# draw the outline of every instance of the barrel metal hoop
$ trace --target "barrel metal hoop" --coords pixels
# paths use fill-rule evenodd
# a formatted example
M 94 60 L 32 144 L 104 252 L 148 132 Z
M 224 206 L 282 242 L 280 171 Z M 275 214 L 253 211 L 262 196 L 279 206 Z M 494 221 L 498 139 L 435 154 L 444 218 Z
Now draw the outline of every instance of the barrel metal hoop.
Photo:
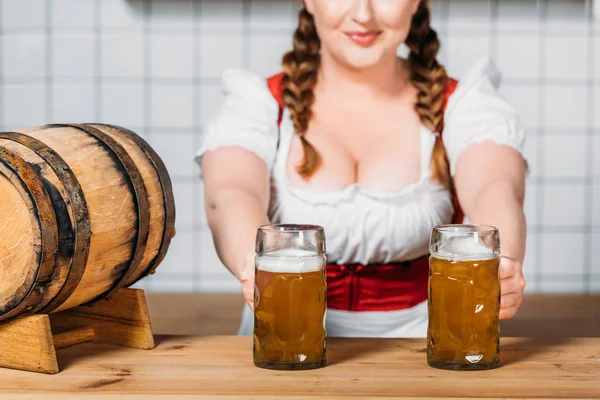
M 14 141 L 27 147 L 48 163 L 63 185 L 69 197 L 73 214 L 75 243 L 72 263 L 66 281 L 55 297 L 39 311 L 43 313 L 48 313 L 54 310 L 62 304 L 73 294 L 81 280 L 85 271 L 88 258 L 91 238 L 91 233 L 88 207 L 81 187 L 74 173 L 69 166 L 58 153 L 41 141 L 35 138 L 19 132 L 0 133 L 0 138 Z
M 176 215 L 172 183 L 165 165 L 159 156 L 155 151 L 145 140 L 135 133 L 125 128 L 116 125 L 104 124 L 94 124 L 101 126 L 106 126 L 125 136 L 132 140 L 141 150 L 145 152 L 147 158 L 153 165 L 157 173 L 158 178 L 162 188 L 163 196 L 165 223 L 161 244 L 157 255 L 149 265 L 145 272 L 140 275 L 140 279 L 146 275 L 153 274 L 158 266 L 163 260 L 170 245 L 170 243 L 175 234 L 175 223 Z
M 124 147 L 109 135 L 94 127 L 80 124 L 66 124 L 57 126 L 76 128 L 97 139 L 113 156 L 115 163 L 122 171 L 132 194 L 138 217 L 138 224 L 134 250 L 129 265 L 119 280 L 113 284 L 109 290 L 88 303 L 92 303 L 104 297 L 108 298 L 116 291 L 126 286 L 126 283 L 138 269 L 143 259 L 147 244 L 149 235 L 150 219 L 150 209 L 147 191 L 143 179 L 139 170 L 135 163 Z
M 11 306 L 11 310 L 0 315 L 0 320 L 6 320 L 23 314 L 27 312 L 36 312 L 45 305 L 42 301 L 44 293 L 44 288 L 49 281 L 56 267 L 55 263 L 58 246 L 58 231 L 55 221 L 55 214 L 50 196 L 44 186 L 40 177 L 35 173 L 34 169 L 17 154 L 3 147 L 0 147 L 0 164 L 7 169 L 18 178 L 23 192 L 27 194 L 33 203 L 33 213 L 40 229 L 41 245 L 37 259 L 38 266 L 32 285 L 27 288 L 18 289 L 23 291 Z

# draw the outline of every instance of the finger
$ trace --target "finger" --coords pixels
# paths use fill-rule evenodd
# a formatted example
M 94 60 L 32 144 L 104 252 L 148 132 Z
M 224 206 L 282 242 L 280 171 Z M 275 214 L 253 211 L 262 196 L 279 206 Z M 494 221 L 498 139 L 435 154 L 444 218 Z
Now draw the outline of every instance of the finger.
M 513 276 L 518 273 L 519 269 L 518 267 L 518 263 L 515 262 L 509 259 L 502 258 L 500 263 L 498 275 L 500 280 L 505 279 L 507 279 Z
M 526 284 L 525 280 L 521 275 L 505 279 L 500 282 L 501 288 L 501 292 L 502 296 L 514 293 L 518 294 L 522 294 L 525 288 Z
M 254 287 L 254 285 L 244 285 L 243 288 L 243 293 L 245 298 L 248 299 L 254 299 L 255 292 Z
M 522 301 L 522 296 L 519 294 L 515 293 L 511 293 L 511 294 L 502 295 L 500 304 L 501 310 L 503 309 L 507 309 L 515 307 L 519 307 Z
M 254 290 L 254 286 L 250 287 L 246 285 L 244 285 L 243 290 L 243 294 L 245 299 L 251 310 L 255 309 L 254 308 L 254 299 L 255 295 Z
M 246 302 L 253 311 L 254 305 L 254 297 L 253 295 L 249 295 L 245 293 L 244 292 L 244 297 Z
M 508 308 L 500 310 L 499 317 L 500 320 L 504 320 L 513 318 L 515 315 L 518 309 L 518 307 L 512 307 Z
M 254 302 L 255 300 L 255 295 L 254 291 L 249 291 L 251 292 L 246 292 L 245 291 L 244 296 L 247 302 Z

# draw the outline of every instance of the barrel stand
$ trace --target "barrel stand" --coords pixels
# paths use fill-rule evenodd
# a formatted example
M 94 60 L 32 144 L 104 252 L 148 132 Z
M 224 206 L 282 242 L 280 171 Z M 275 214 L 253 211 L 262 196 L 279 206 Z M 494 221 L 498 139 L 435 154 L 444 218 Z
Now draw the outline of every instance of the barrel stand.
M 126 288 L 115 292 L 110 299 L 97 301 L 89 305 L 85 305 L 55 313 L 23 316 L 4 323 L 0 323 L 0 367 L 50 374 L 59 373 L 56 350 L 82 343 L 91 342 L 142 349 L 151 349 L 155 347 L 147 305 L 143 290 Z

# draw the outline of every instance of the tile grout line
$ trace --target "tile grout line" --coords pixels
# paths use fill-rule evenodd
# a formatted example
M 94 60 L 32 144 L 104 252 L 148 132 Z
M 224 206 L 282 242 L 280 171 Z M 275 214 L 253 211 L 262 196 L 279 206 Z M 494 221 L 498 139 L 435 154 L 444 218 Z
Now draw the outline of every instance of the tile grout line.
M 503 80 L 504 85 L 509 85 L 525 87 L 532 86 L 550 86 L 548 85 L 557 86 L 581 87 L 596 86 L 600 87 L 600 80 L 586 80 L 544 79 L 520 79 L 508 78 Z M 220 85 L 220 76 L 199 76 L 190 78 L 166 77 L 147 77 L 147 81 L 152 84 L 179 85 L 186 86 L 191 84 L 202 85 Z M 117 77 L 112 76 L 108 77 L 97 76 L 101 84 L 107 83 L 111 84 L 128 85 L 140 84 L 142 78 L 136 78 L 127 76 Z M 26 77 L 13 77 L 3 79 L 7 84 L 22 85 L 39 85 L 44 83 L 44 78 Z M 81 77 L 71 77 L 69 78 L 58 78 L 59 81 L 69 82 L 66 84 L 82 84 L 89 83 L 89 78 Z M 436 29 L 441 35 L 444 27 Z
M 569 137 L 569 135 L 563 132 L 572 130 L 571 137 L 584 137 L 591 134 L 592 138 L 600 137 L 600 130 L 578 130 L 571 128 L 566 128 L 563 130 L 549 130 L 541 131 L 535 128 L 526 128 L 528 137 L 541 138 L 542 134 L 546 137 Z M 129 128 L 135 131 L 140 131 L 152 129 L 153 135 L 160 136 L 172 134 L 194 134 L 195 131 L 193 127 L 171 126 L 166 125 L 157 127 L 156 126 L 132 125 Z M 588 176 L 584 175 L 559 177 L 545 176 L 545 183 L 554 184 L 562 184 L 566 185 L 583 184 L 589 182 L 593 184 L 600 183 L 600 175 Z M 22 125 L 4 125 L 9 128 L 15 129 Z M 536 177 L 531 177 L 530 181 L 536 183 Z M 200 125 L 199 129 L 203 129 L 203 125 Z
M 4 122 L 5 122 L 4 114 L 5 112 L 5 98 L 4 94 L 5 90 L 4 69 L 4 62 L 0 60 L 0 130 L 6 130 Z M 0 0 L 0 37 L 4 37 L 4 26 L 3 22 L 4 14 L 4 2 Z M 4 41 L 0 39 L 0 55 L 4 56 Z
M 499 10 L 499 0 L 488 0 L 489 2 L 490 13 L 489 17 L 490 21 L 489 36 L 490 34 L 489 42 L 490 54 L 493 59 L 497 62 L 498 58 L 498 34 L 499 30 L 498 26 Z
M 48 124 L 54 122 L 53 117 L 53 72 L 52 63 L 54 54 L 52 53 L 53 49 L 52 41 L 53 37 L 52 20 L 52 0 L 46 0 L 46 29 L 45 27 L 46 59 L 44 83 L 45 86 L 44 91 L 46 104 L 45 105 L 45 123 Z
M 594 202 L 593 185 L 591 179 L 594 175 L 593 168 L 594 153 L 593 152 L 593 140 L 594 96 L 594 88 L 588 85 L 587 92 L 587 99 L 586 122 L 587 131 L 586 138 L 586 176 L 589 178 L 585 188 L 585 203 L 584 218 L 586 223 L 591 222 L 593 217 L 593 206 Z M 593 249 L 592 240 L 592 229 L 586 228 L 584 238 L 584 292 L 591 293 L 592 261 L 593 257 L 592 253 Z M 593 25 L 593 13 L 590 0 L 586 0 L 587 30 L 587 64 L 588 68 L 587 75 L 588 80 L 593 78 L 594 64 Z
M 526 29 L 522 28 L 511 30 L 507 28 L 498 29 L 499 37 L 537 37 L 537 30 L 533 28 Z M 282 28 L 272 28 L 248 27 L 248 33 L 275 37 L 284 34 L 288 34 L 291 30 Z M 454 37 L 468 38 L 480 34 L 485 34 L 489 33 L 489 29 L 477 28 L 452 28 L 452 32 Z M 182 36 L 182 34 L 191 34 L 190 29 L 171 29 L 157 26 L 154 30 L 156 34 L 167 36 Z M 203 28 L 204 33 L 212 35 L 229 36 L 238 36 L 241 32 L 238 30 L 217 29 L 209 27 Z M 112 35 L 119 35 L 124 36 L 129 35 L 134 36 L 140 32 L 131 28 L 119 28 L 111 27 L 106 30 Z M 24 29 L 6 28 L 1 36 L 36 34 L 32 29 Z M 580 36 L 582 32 L 578 31 L 571 31 L 567 30 L 560 32 L 554 31 L 547 33 L 551 37 L 563 37 Z M 71 27 L 68 32 L 75 34 L 85 34 L 90 32 L 82 28 Z M 593 36 L 598 37 L 600 33 L 592 33 Z
M 447 41 L 449 36 L 448 33 L 449 29 L 448 25 L 449 15 L 449 0 L 440 0 L 440 23 L 441 27 L 440 29 L 443 35 L 444 40 Z M 448 50 L 448 46 L 446 46 L 445 54 L 446 56 L 446 65 L 450 65 L 450 59 L 451 55 Z
M 542 183 L 540 178 L 543 178 L 543 183 L 546 184 L 560 186 L 558 185 L 567 186 L 579 186 L 587 184 L 600 184 L 600 177 L 596 179 L 591 179 L 588 177 L 545 177 L 542 176 L 538 177 L 534 177 L 530 178 L 528 182 L 535 184 L 540 184 Z M 198 178 L 194 175 L 190 176 L 180 175 L 174 175 L 172 180 L 176 181 L 179 179 L 185 180 L 189 183 L 196 180 Z M 167 135 L 169 134 L 157 133 L 156 132 L 153 134 L 160 135 Z M 188 132 L 174 132 L 180 134 L 190 133 Z
M 537 167 L 539 171 L 543 171 L 545 161 L 544 152 L 545 148 L 544 144 L 545 116 L 546 108 L 544 103 L 545 95 L 545 86 L 541 85 L 538 88 L 538 97 L 539 107 L 538 122 L 540 129 L 540 137 L 537 144 L 537 150 L 538 154 Z M 536 234 L 535 253 L 535 264 L 533 267 L 534 273 L 535 292 L 543 292 L 542 288 L 543 280 L 543 265 L 542 261 L 543 255 L 543 245 L 544 233 L 543 231 Z M 545 47 L 545 42 L 547 29 L 546 28 L 545 0 L 537 0 L 538 12 L 538 16 L 541 20 L 538 28 L 540 59 L 543 60 L 546 54 Z M 543 211 L 544 203 L 543 199 L 544 193 L 544 176 L 538 176 L 538 183 L 536 186 L 536 221 L 543 226 Z M 538 74 L 540 78 L 545 77 L 545 72 L 544 63 L 540 61 Z
M 450 54 L 449 56 L 448 47 L 443 43 L 446 43 L 448 36 L 447 30 L 448 8 L 447 1 L 443 0 L 439 0 L 439 22 L 440 26 L 437 29 L 442 41 L 442 48 L 444 59 L 444 69 L 449 65 L 449 60 Z
M 584 0 L 584 3 L 586 20 L 590 27 L 593 23 L 594 18 L 593 11 L 593 0 Z M 588 35 L 593 35 L 593 29 L 588 29 L 587 32 Z
M 193 28 L 192 29 L 192 63 L 194 83 L 193 85 L 193 142 L 195 147 L 197 136 L 200 135 L 201 121 L 201 117 L 200 113 L 201 107 L 201 97 L 200 93 L 201 87 L 194 82 L 200 81 L 201 72 L 201 36 L 200 19 L 202 11 L 202 3 L 198 1 L 192 1 Z M 192 292 L 199 292 L 201 287 L 201 282 L 202 276 L 200 263 L 203 243 L 200 239 L 201 235 L 194 232 L 192 235 Z M 198 206 L 199 202 L 196 196 L 195 184 L 199 178 L 195 177 L 192 184 L 192 191 L 191 195 L 192 205 L 192 223 L 196 222 L 196 215 L 200 211 Z
M 530 225 L 527 229 L 527 233 L 539 234 L 540 233 L 562 233 L 570 235 L 573 234 L 582 234 L 588 231 L 595 233 L 600 233 L 600 224 L 595 225 L 591 224 L 578 225 L 580 226 L 568 225 L 548 225 L 544 226 L 536 225 Z M 192 225 L 181 227 L 177 232 L 184 233 L 203 232 L 210 233 L 210 228 L 204 223 L 200 222 Z
M 151 102 L 150 98 L 151 94 L 150 79 L 149 81 L 150 71 L 150 31 L 149 22 L 151 15 L 151 0 L 143 0 L 143 6 L 142 13 L 143 17 L 142 24 L 142 32 L 143 74 L 143 112 L 144 128 L 145 126 L 144 134 L 151 147 L 153 144 L 151 134 L 152 130 L 147 128 L 151 126 L 151 121 L 150 117 L 151 113 Z M 155 275 L 149 275 L 144 281 L 144 288 L 152 291 L 153 286 L 153 282 Z
M 243 67 L 246 69 L 250 69 L 250 58 L 251 50 L 250 52 L 251 42 L 250 38 L 251 34 L 250 24 L 251 6 L 251 0 L 242 0 L 242 35 L 243 39 L 242 58 Z
M 563 280 L 570 281 L 569 283 L 581 283 L 580 279 L 582 278 L 582 274 L 572 273 L 563 273 L 555 274 L 557 273 L 553 273 L 547 275 L 548 280 L 551 281 L 555 280 L 555 282 L 559 282 Z M 595 275 L 600 275 L 600 274 L 592 274 Z
M 506 28 L 498 29 L 498 37 L 512 37 L 519 36 L 536 37 L 539 33 L 537 28 L 526 28 L 519 27 L 515 28 Z M 283 34 L 289 33 L 289 29 L 276 27 L 272 28 L 265 28 L 257 26 L 248 26 L 247 31 L 252 34 L 270 35 L 277 36 Z M 452 29 L 454 36 L 465 37 L 471 37 L 477 34 L 484 34 L 489 33 L 488 28 L 458 28 L 456 27 Z M 211 35 L 236 36 L 240 33 L 238 29 L 234 28 L 226 28 L 204 27 L 203 32 Z M 163 35 L 173 35 L 178 36 L 184 33 L 191 33 L 191 30 L 187 28 L 170 28 L 161 26 L 153 28 L 155 33 Z M 556 28 L 548 32 L 548 36 L 553 37 L 560 37 L 579 36 L 583 32 L 566 28 Z M 35 32 L 35 28 L 26 28 L 10 27 L 4 29 L 0 35 L 4 36 L 24 34 L 28 34 Z M 110 34 L 129 35 L 138 35 L 140 31 L 134 28 L 111 27 L 106 29 Z M 89 32 L 88 28 L 72 27 L 68 30 L 73 33 L 79 33 L 84 34 Z M 595 37 L 600 37 L 600 31 L 593 30 L 590 34 Z
M 583 234 L 587 232 L 600 231 L 600 225 L 587 224 L 575 225 L 556 225 L 543 225 L 529 226 L 526 232 L 539 233 L 554 233 L 577 234 Z
M 298 20 L 298 16 L 300 8 L 302 2 L 297 0 L 296 1 L 292 0 L 289 0 L 290 4 L 290 22 L 293 28 L 295 22 Z
M 103 114 L 102 105 L 103 92 L 102 81 L 102 65 L 103 61 L 102 54 L 102 22 L 103 24 L 102 17 L 101 0 L 96 0 L 94 8 L 95 12 L 94 19 L 95 24 L 94 29 L 95 38 L 94 39 L 94 54 L 95 58 L 94 67 L 94 120 L 98 123 L 102 122 L 102 112 Z M 86 121 L 80 121 L 83 123 Z

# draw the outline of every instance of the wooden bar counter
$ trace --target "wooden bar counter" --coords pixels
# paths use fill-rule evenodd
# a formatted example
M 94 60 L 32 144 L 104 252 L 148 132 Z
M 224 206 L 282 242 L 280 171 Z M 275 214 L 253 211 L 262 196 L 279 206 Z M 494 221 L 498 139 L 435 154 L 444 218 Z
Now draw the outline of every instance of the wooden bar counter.
M 57 351 L 60 374 L 51 375 L 0 369 L 0 400 L 127 399 L 362 399 L 419 398 L 561 398 L 600 399 L 600 295 L 527 295 L 516 318 L 501 323 L 501 367 L 495 370 L 475 372 L 458 372 L 433 369 L 426 364 L 425 341 L 402 339 L 352 339 L 328 338 L 328 367 L 319 370 L 290 372 L 261 370 L 252 364 L 252 338 L 235 336 L 243 301 L 240 295 L 218 294 L 165 294 L 147 293 L 147 299 L 157 346 L 154 350 L 129 349 L 97 344 L 83 344 Z
M 156 336 L 157 347 L 153 350 L 139 350 L 92 344 L 80 345 L 58 351 L 62 372 L 53 376 L 10 370 L 0 370 L 0 398 L 5 399 L 152 399 L 332 399 L 431 398 L 456 397 L 483 398 L 600 398 L 600 338 L 567 338 L 555 339 L 507 338 L 502 340 L 501 353 L 502 366 L 496 370 L 473 372 L 458 372 L 433 369 L 426 364 L 424 340 L 404 339 L 328 339 L 328 366 L 319 370 L 284 372 L 259 369 L 252 364 L 252 339 L 248 337 L 224 336 Z

